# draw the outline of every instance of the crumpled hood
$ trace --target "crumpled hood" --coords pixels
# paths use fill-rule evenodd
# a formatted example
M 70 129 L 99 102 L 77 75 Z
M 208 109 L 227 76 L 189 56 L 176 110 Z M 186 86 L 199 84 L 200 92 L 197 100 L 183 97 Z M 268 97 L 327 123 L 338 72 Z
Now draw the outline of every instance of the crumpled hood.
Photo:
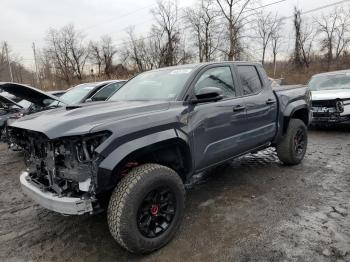
M 50 100 L 62 102 L 64 104 L 58 97 L 51 95 L 33 87 L 28 86 L 26 85 L 15 83 L 0 82 L 0 89 L 19 98 L 24 99 L 42 107 L 46 106 L 45 101 L 46 100 Z
M 148 115 L 154 112 L 166 110 L 169 108 L 169 102 L 149 101 L 119 101 L 117 102 L 104 102 L 88 103 L 77 106 L 65 107 L 38 113 L 26 116 L 14 122 L 11 126 L 26 129 L 43 133 L 49 138 L 52 139 L 65 136 L 82 135 L 90 132 L 94 129 L 98 128 L 98 130 L 108 130 L 109 125 L 123 119 L 135 117 L 141 117 L 144 115 Z
M 325 100 L 331 100 L 340 99 L 345 100 L 350 99 L 350 89 L 337 89 L 335 90 L 325 90 L 315 91 L 311 91 L 312 95 L 312 100 L 316 101 Z

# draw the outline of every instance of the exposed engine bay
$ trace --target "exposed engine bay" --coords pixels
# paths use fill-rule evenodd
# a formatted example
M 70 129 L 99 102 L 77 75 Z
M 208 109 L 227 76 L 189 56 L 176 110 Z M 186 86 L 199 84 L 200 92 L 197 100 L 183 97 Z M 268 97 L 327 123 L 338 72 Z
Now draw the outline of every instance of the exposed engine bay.
M 20 146 L 23 151 L 25 162 L 31 181 L 37 185 L 42 190 L 54 193 L 61 197 L 86 197 L 90 198 L 94 196 L 97 183 L 96 175 L 97 173 L 97 167 L 101 159 L 95 150 L 110 134 L 109 132 L 103 132 L 81 136 L 65 137 L 51 140 L 41 133 L 17 128 L 9 127 L 8 132 L 10 143 Z

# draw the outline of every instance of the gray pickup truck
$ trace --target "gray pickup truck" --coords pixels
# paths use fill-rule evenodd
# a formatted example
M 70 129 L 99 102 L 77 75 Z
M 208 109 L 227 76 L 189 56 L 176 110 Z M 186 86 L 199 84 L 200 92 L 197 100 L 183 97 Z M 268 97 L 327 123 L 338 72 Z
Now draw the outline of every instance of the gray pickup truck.
M 279 89 L 272 90 L 267 75 L 260 64 L 243 62 L 221 62 L 169 67 L 142 73 L 130 80 L 107 101 L 69 106 L 27 116 L 18 120 L 8 128 L 10 138 L 23 148 L 27 170 L 21 174 L 20 179 L 23 191 L 35 201 L 46 208 L 60 213 L 74 215 L 91 214 L 107 210 L 107 219 L 111 234 L 119 244 L 131 252 L 147 253 L 160 248 L 171 240 L 179 227 L 184 214 L 185 192 L 184 184 L 195 174 L 244 154 L 253 153 L 268 147 L 275 147 L 280 160 L 287 165 L 294 165 L 302 162 L 307 146 L 307 129 L 310 119 L 310 94 L 306 87 Z

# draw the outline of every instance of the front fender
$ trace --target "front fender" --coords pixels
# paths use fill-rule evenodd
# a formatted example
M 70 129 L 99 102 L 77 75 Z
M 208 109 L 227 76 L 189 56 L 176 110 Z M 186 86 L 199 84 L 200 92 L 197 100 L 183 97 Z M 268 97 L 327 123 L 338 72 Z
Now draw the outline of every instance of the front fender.
M 284 117 L 289 117 L 293 115 L 295 111 L 305 108 L 309 109 L 308 108 L 308 104 L 303 100 L 298 100 L 293 102 L 289 104 L 288 104 L 283 113 Z
M 98 191 L 105 191 L 114 188 L 115 185 L 113 177 L 114 172 L 117 170 L 119 164 L 128 156 L 135 151 L 157 143 L 166 141 L 174 138 L 183 140 L 187 145 L 189 141 L 186 136 L 181 132 L 177 130 L 173 129 L 166 130 L 140 137 L 129 141 L 119 146 L 112 151 L 107 157 L 103 159 L 99 165 L 98 169 L 98 173 L 97 182 Z

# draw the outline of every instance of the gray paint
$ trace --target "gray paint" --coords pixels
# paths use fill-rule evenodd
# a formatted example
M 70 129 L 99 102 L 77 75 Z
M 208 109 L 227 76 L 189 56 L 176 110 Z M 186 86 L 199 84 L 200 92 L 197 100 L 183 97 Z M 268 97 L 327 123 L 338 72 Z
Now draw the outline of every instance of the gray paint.
M 95 150 L 106 159 L 101 163 L 99 171 L 107 179 L 119 162 L 133 151 L 154 143 L 170 139 L 177 138 L 185 142 L 192 155 L 193 168 L 191 174 L 231 158 L 278 142 L 282 135 L 285 116 L 289 117 L 298 108 L 309 108 L 308 97 L 308 91 L 306 87 L 297 87 L 293 89 L 273 91 L 260 64 L 254 64 L 258 69 L 264 87 L 260 93 L 248 96 L 242 96 L 241 86 L 235 72 L 235 65 L 240 64 L 252 65 L 251 63 L 237 62 L 226 62 L 224 63 L 212 63 L 196 65 L 181 96 L 176 101 L 170 102 L 157 101 L 111 102 L 83 104 L 71 109 L 63 108 L 53 110 L 28 116 L 17 121 L 11 126 L 41 132 L 51 139 L 55 139 L 65 136 L 81 135 L 108 130 L 113 134 Z M 220 65 L 230 66 L 236 85 L 239 89 L 239 97 L 215 102 L 194 105 L 189 102 L 193 95 L 193 86 L 195 82 L 205 70 Z M 243 111 L 234 111 L 237 106 L 245 107 Z

